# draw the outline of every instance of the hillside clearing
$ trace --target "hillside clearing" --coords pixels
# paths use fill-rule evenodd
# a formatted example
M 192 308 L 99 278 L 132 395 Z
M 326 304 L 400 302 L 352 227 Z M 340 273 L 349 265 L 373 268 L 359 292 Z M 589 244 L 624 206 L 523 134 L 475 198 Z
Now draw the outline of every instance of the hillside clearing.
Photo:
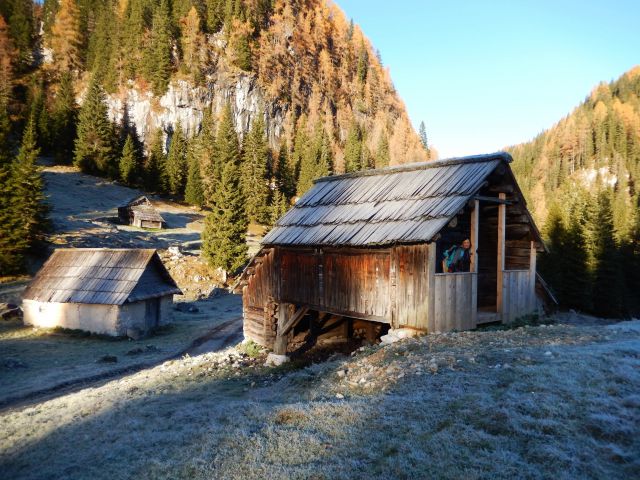
M 185 350 L 195 340 L 205 335 L 218 325 L 235 319 L 239 331 L 241 324 L 241 297 L 232 295 L 223 295 L 215 298 L 181 305 L 181 310 L 172 311 L 172 323 L 164 327 L 155 335 L 135 341 L 128 339 L 114 339 L 97 336 L 89 336 L 79 332 L 61 332 L 49 329 L 41 329 L 23 325 L 18 321 L 0 321 L 0 407 L 13 400 L 32 396 L 38 392 L 54 389 L 59 385 L 76 382 L 84 379 L 143 364 L 153 365 Z M 100 361 L 106 357 L 116 357 L 108 361 Z M 189 307 L 198 311 L 188 312 Z
M 366 347 L 350 358 L 338 355 L 321 364 L 268 368 L 234 349 L 176 360 L 133 375 L 1 416 L 4 428 L 0 436 L 0 469 L 10 478 L 340 478 L 616 478 L 631 477 L 640 467 L 640 321 L 605 326 L 552 325 L 501 331 L 478 331 L 425 336 L 384 347 Z

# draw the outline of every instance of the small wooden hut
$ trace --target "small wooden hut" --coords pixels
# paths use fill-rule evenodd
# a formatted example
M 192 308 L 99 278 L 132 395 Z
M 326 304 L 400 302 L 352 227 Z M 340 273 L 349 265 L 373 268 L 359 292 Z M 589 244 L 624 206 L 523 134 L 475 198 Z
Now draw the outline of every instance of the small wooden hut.
M 497 153 L 372 170 L 322 178 L 281 218 L 263 240 L 261 249 L 242 274 L 235 291 L 243 290 L 244 336 L 281 354 L 287 351 L 287 340 L 300 321 L 318 333 L 347 320 L 346 332 L 353 331 L 353 321 L 390 328 L 409 328 L 429 332 L 472 329 L 484 322 L 512 322 L 516 317 L 536 311 L 536 252 L 545 248 L 509 165 L 512 160 L 508 153 Z M 444 250 L 466 238 L 471 240 L 470 272 L 443 273 L 441 258 Z
M 60 327 L 116 336 L 141 335 L 168 321 L 173 302 L 173 294 L 182 294 L 154 249 L 122 249 L 84 248 L 80 249 L 56 249 L 25 290 L 23 297 L 24 323 L 42 327 Z
M 164 228 L 166 224 L 163 218 L 154 207 L 146 196 L 140 196 L 131 200 L 125 205 L 118 207 L 118 216 L 121 223 L 142 228 L 149 228 L 160 229 Z

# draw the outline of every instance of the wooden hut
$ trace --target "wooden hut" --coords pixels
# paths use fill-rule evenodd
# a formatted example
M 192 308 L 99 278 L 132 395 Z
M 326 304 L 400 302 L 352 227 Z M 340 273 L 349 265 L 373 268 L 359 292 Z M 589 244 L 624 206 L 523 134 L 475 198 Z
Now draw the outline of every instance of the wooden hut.
M 510 167 L 511 156 L 505 152 L 364 171 L 322 178 L 281 218 L 263 240 L 261 249 L 242 274 L 235 291 L 243 290 L 244 336 L 272 349 L 277 354 L 285 354 L 291 333 L 302 320 L 318 333 L 347 321 L 352 331 L 355 320 L 394 329 L 407 328 L 429 332 L 472 329 L 484 322 L 512 322 L 516 317 L 536 311 L 536 252 L 544 247 Z M 442 273 L 442 252 L 454 244 L 460 244 L 466 237 L 471 240 L 470 272 Z
M 149 228 L 160 229 L 164 228 L 166 224 L 163 218 L 154 207 L 146 196 L 140 196 L 133 199 L 123 206 L 118 207 L 118 216 L 121 223 L 142 228 Z
M 173 295 L 181 293 L 154 249 L 56 249 L 25 290 L 23 297 L 24 323 L 42 327 L 60 327 L 118 336 L 129 336 L 142 335 L 168 321 L 173 302 Z

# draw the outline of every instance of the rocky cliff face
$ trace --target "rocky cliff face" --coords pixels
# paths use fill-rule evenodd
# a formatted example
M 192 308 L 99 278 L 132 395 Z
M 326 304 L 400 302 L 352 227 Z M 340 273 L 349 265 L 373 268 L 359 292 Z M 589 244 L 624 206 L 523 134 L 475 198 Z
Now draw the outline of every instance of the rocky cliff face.
M 231 104 L 236 129 L 241 138 L 249 129 L 257 115 L 262 114 L 267 128 L 267 134 L 271 148 L 278 148 L 283 131 L 283 106 L 267 102 L 261 92 L 254 75 L 244 73 L 230 76 L 215 75 L 209 78 L 205 86 L 197 86 L 186 80 L 177 80 L 171 83 L 166 93 L 160 98 L 154 97 L 152 93 L 138 87 L 132 81 L 118 92 L 107 97 L 110 115 L 115 122 L 122 123 L 124 116 L 135 127 L 140 139 L 146 142 L 157 128 L 161 128 L 169 139 L 179 121 L 187 136 L 191 137 L 199 132 L 205 110 L 211 110 L 215 117 L 220 113 L 227 102 Z

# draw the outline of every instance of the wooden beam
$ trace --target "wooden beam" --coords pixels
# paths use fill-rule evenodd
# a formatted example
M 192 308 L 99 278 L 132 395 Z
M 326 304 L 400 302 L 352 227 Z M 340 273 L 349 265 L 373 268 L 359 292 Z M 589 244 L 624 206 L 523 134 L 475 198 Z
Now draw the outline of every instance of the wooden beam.
M 471 246 L 470 272 L 476 272 L 478 263 L 477 262 L 478 238 L 479 222 L 479 216 L 480 212 L 479 207 L 479 199 L 476 198 L 474 201 L 474 206 L 471 212 L 471 232 L 470 236 Z
M 281 335 L 287 335 L 298 322 L 305 316 L 309 309 L 308 307 L 301 307 L 283 323 Z M 280 322 L 278 326 L 280 327 Z
M 283 334 L 284 328 L 288 322 L 290 317 L 290 308 L 289 308 L 291 304 L 287 303 L 280 303 L 278 307 L 278 318 L 277 323 L 276 336 L 273 347 L 273 352 L 277 355 L 286 355 L 288 341 L 287 336 Z
M 436 242 L 432 242 L 428 244 L 427 284 L 427 331 L 432 334 L 436 329 L 435 314 L 435 281 L 436 259 Z
M 498 217 L 498 228 L 497 251 L 497 306 L 496 304 L 497 311 L 500 315 L 503 321 L 502 316 L 504 308 L 503 287 L 503 274 L 505 266 L 505 243 L 506 221 L 506 204 L 499 204 Z M 506 193 L 500 193 L 498 197 L 502 200 L 506 199 Z
M 480 201 L 493 203 L 510 205 L 514 203 L 513 201 L 508 200 L 507 201 L 504 193 L 500 193 L 499 198 L 487 196 L 476 195 L 472 198 L 475 200 L 480 200 Z
M 475 328 L 477 324 L 477 285 L 478 255 L 479 222 L 480 212 L 480 203 L 478 199 L 475 199 L 474 203 L 474 207 L 472 211 L 471 228 L 471 239 L 472 247 L 470 271 L 474 274 L 472 280 L 472 286 L 470 302 L 471 302 L 471 328 Z
M 535 285 L 536 279 L 536 274 L 537 246 L 535 241 L 531 241 L 530 254 L 529 279 L 529 303 L 528 305 L 531 312 L 535 311 L 536 305 Z

